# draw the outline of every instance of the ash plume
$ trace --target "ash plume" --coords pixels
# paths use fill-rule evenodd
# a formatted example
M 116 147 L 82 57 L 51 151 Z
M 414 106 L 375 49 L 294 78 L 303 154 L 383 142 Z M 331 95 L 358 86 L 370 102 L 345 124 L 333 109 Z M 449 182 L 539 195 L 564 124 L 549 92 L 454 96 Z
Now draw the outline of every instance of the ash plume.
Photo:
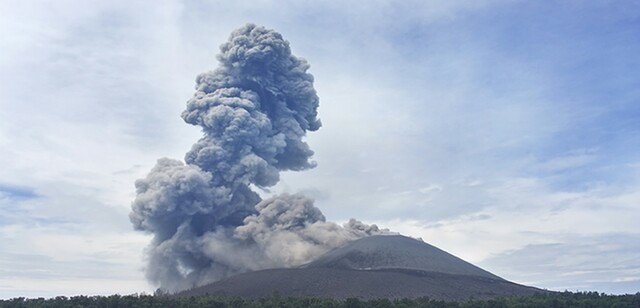
M 319 100 L 313 85 L 313 76 L 307 72 L 309 66 L 305 60 L 292 55 L 289 45 L 278 32 L 249 24 L 232 33 L 228 41 L 220 47 L 219 68 L 196 77 L 196 92 L 181 115 L 185 122 L 202 128 L 203 135 L 185 155 L 185 162 L 162 157 L 144 179 L 137 180 L 135 184 L 137 195 L 132 204 L 130 219 L 136 229 L 152 233 L 154 238 L 146 250 L 147 258 L 146 275 L 150 281 L 166 291 L 177 291 L 209 283 L 241 272 L 276 267 L 292 267 L 308 262 L 323 253 L 358 238 L 385 232 L 374 225 L 369 226 L 353 219 L 344 225 L 328 222 L 312 200 L 301 195 L 282 195 L 263 200 L 251 187 L 266 188 L 279 182 L 279 172 L 287 170 L 299 171 L 315 167 L 315 162 L 309 160 L 314 153 L 304 140 L 306 133 L 320 129 L 321 123 L 317 115 Z

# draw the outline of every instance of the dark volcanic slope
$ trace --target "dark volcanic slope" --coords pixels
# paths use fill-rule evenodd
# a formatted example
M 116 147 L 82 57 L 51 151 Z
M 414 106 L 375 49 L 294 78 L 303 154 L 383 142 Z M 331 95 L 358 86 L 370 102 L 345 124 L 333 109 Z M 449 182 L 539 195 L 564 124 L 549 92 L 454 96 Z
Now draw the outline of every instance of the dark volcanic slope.
M 468 263 L 426 243 L 402 236 L 376 236 L 358 240 L 326 254 L 315 261 L 298 269 L 273 269 L 241 274 L 209 285 L 182 292 L 178 296 L 211 295 L 253 297 L 266 297 L 278 293 L 283 296 L 338 298 L 358 297 L 367 299 L 376 298 L 413 298 L 426 296 L 434 299 L 451 300 L 481 299 L 517 295 L 529 295 L 543 290 L 512 283 Z
M 337 268 L 363 270 L 390 269 L 398 268 L 463 275 L 477 276 L 495 279 L 501 278 L 469 263 L 433 246 L 418 240 L 398 235 L 392 236 L 375 236 L 360 239 L 340 248 L 334 250 L 320 257 L 304 267 L 315 268 Z
M 302 268 L 300 269 L 273 269 L 241 274 L 213 284 L 182 292 L 178 296 L 198 296 L 205 295 L 228 296 L 238 296 L 252 298 L 269 297 L 277 292 L 280 296 L 333 298 L 340 299 L 355 297 L 367 299 L 378 298 L 414 298 L 426 296 L 433 299 L 450 300 L 464 300 L 472 298 L 480 299 L 519 295 L 530 295 L 543 290 L 519 285 L 503 280 L 498 280 L 475 276 L 452 275 L 441 273 L 412 271 L 392 270 L 363 271 L 343 269 L 319 268 Z

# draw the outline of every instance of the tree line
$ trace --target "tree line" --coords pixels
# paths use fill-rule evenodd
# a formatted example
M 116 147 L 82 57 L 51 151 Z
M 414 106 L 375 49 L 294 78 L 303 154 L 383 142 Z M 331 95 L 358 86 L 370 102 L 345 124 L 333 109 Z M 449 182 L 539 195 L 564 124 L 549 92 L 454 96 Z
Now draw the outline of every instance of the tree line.
M 633 295 L 611 295 L 595 292 L 555 292 L 527 296 L 498 298 L 494 299 L 476 300 L 472 299 L 464 302 L 451 302 L 426 298 L 408 299 L 375 299 L 367 300 L 355 298 L 350 298 L 343 300 L 331 299 L 281 297 L 276 294 L 268 298 L 252 299 L 236 297 L 212 297 L 208 296 L 192 297 L 180 297 L 139 294 L 127 295 L 93 296 L 60 296 L 52 298 L 27 298 L 21 297 L 4 300 L 0 300 L 0 307 L 93 307 L 98 308 L 125 307 L 212 307 L 216 308 L 257 307 L 283 307 L 354 308 L 375 307 L 411 308 L 415 307 L 436 308 L 444 307 L 449 308 L 541 307 L 588 307 L 592 308 L 605 307 L 623 307 L 640 308 L 640 292 Z

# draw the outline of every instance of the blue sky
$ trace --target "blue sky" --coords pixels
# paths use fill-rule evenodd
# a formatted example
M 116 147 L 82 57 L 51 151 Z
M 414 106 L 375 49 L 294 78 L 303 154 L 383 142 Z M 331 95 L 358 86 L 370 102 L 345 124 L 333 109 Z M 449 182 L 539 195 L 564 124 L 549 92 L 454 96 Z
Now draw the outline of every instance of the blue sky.
M 197 129 L 182 122 L 179 116 L 193 92 L 195 75 L 216 67 L 215 55 L 231 31 L 250 21 L 279 31 L 291 44 L 294 53 L 308 60 L 321 101 L 319 111 L 324 127 L 307 137 L 319 167 L 309 171 L 283 174 L 281 183 L 263 195 L 281 192 L 303 192 L 313 198 L 329 219 L 342 222 L 352 217 L 420 238 L 510 280 L 556 290 L 592 290 L 611 293 L 640 292 L 640 124 L 640 1 L 405 1 L 401 4 L 388 1 L 108 1 L 97 3 L 81 1 L 5 1 L 0 3 L 0 243 L 0 297 L 128 293 L 154 290 L 144 279 L 142 255 L 150 237 L 133 231 L 127 216 L 134 196 L 134 180 L 143 177 L 160 157 L 180 158 L 200 136 Z

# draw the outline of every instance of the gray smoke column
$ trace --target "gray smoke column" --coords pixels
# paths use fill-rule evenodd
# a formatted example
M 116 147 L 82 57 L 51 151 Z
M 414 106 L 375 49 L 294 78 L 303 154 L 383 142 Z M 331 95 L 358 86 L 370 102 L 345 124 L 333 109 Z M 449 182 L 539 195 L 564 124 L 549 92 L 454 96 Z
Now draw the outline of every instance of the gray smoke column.
M 314 153 L 303 139 L 308 131 L 316 131 L 322 126 L 317 116 L 319 100 L 313 87 L 313 76 L 307 72 L 309 66 L 304 59 L 293 56 L 288 43 L 275 31 L 249 24 L 231 33 L 228 43 L 222 44 L 218 69 L 199 75 L 196 80 L 196 92 L 181 115 L 185 122 L 202 127 L 203 136 L 186 155 L 184 162 L 163 157 L 144 179 L 135 182 L 137 195 L 132 205 L 131 221 L 136 229 L 152 233 L 154 238 L 147 249 L 148 264 L 146 270 L 148 279 L 164 290 L 175 291 L 209 283 L 240 272 L 275 267 L 288 267 L 300 265 L 331 249 L 355 239 L 386 231 L 353 220 L 342 226 L 327 221 L 312 200 L 300 195 L 281 195 L 262 201 L 258 194 L 251 190 L 252 186 L 263 188 L 275 185 L 279 180 L 279 172 L 285 170 L 304 170 L 316 166 L 310 159 Z

